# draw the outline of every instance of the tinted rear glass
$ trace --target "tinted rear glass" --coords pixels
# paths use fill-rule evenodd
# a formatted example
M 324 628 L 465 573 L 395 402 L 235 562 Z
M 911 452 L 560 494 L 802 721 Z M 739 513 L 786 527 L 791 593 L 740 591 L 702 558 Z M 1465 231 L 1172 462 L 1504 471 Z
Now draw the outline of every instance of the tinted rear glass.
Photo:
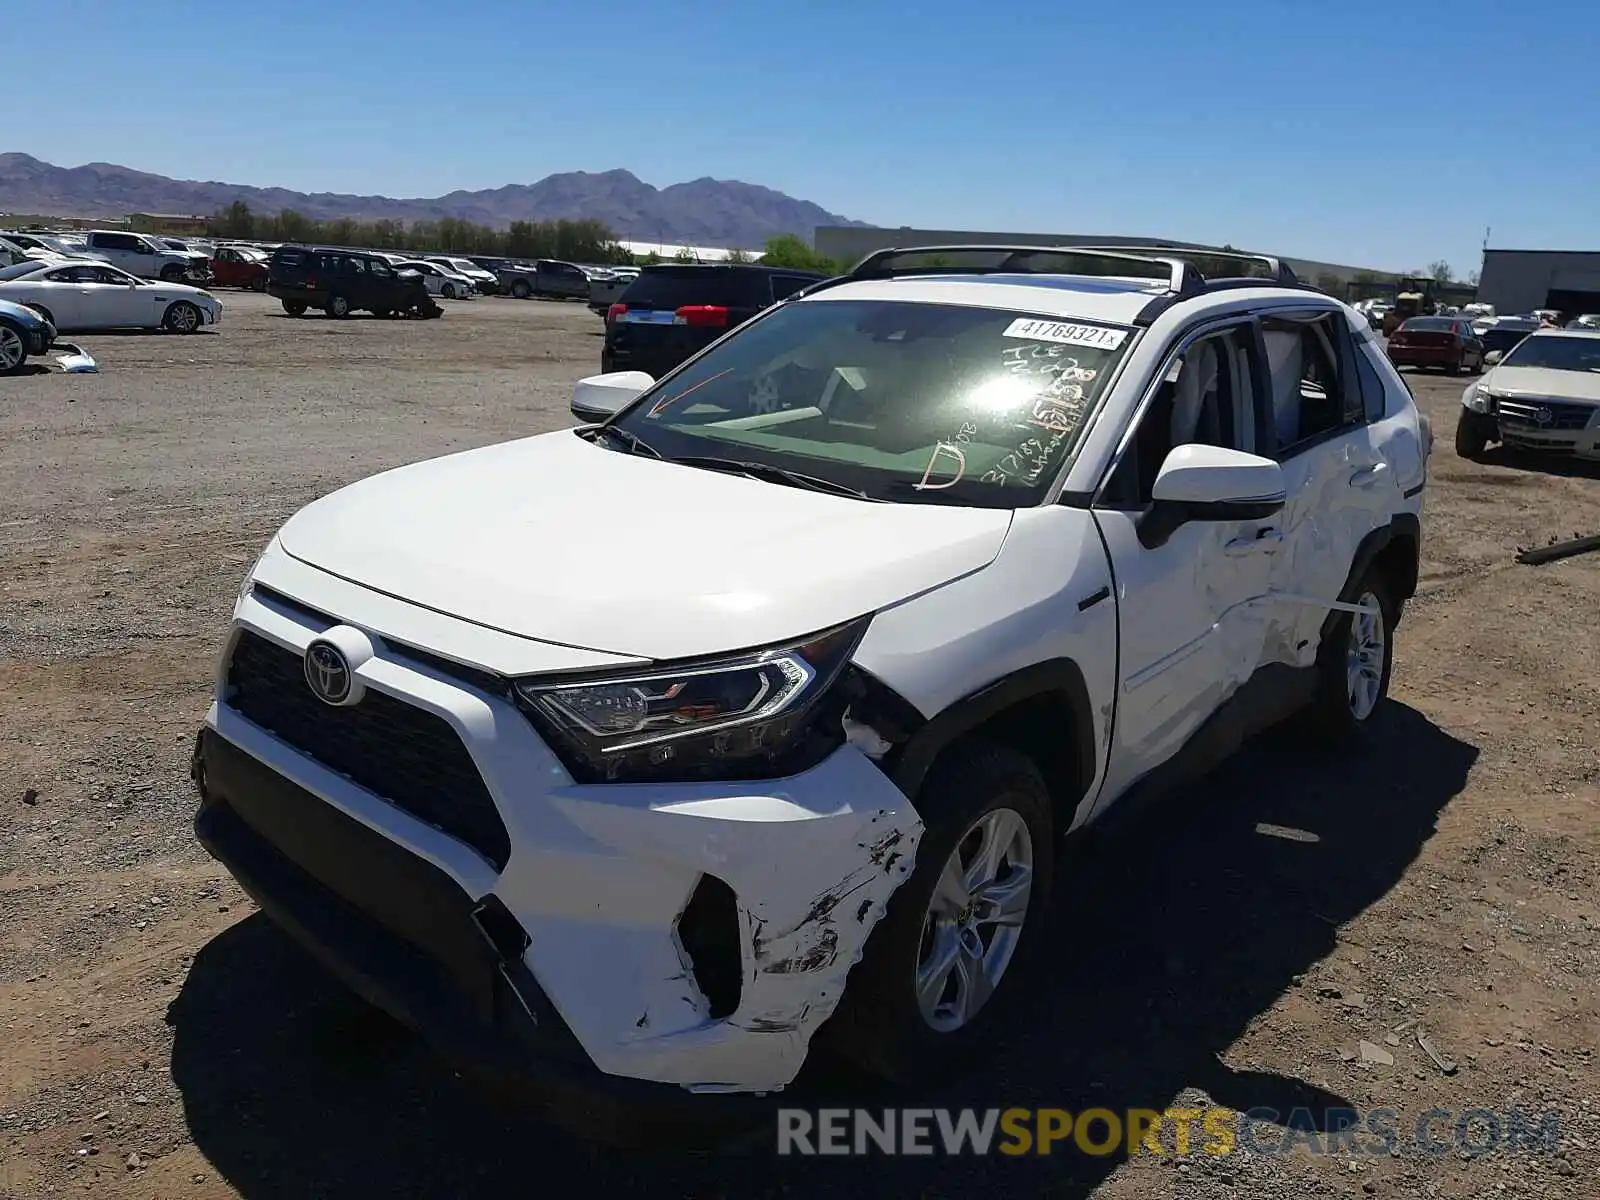
M 1451 332 L 1456 323 L 1454 320 L 1446 318 L 1414 318 L 1405 322 L 1402 328 L 1406 332 Z
M 674 309 L 686 305 L 720 305 L 732 307 L 755 307 L 765 303 L 770 295 L 764 273 L 703 266 L 647 267 L 627 288 L 619 299 L 631 308 L 652 309 Z

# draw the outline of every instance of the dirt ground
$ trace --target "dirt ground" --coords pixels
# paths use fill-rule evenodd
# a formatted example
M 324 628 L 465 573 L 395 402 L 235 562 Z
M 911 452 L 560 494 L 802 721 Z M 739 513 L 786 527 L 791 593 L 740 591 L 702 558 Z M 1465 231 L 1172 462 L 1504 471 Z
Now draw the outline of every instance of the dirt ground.
M 845 1161 L 616 1153 L 578 1142 L 479 1094 L 408 1037 L 355 1002 L 262 919 L 193 840 L 187 759 L 236 587 L 271 530 L 305 501 L 382 467 L 565 424 L 569 382 L 598 367 L 599 321 L 579 306 L 491 299 L 452 304 L 439 322 L 288 320 L 264 296 L 227 294 L 221 329 L 197 336 L 86 336 L 102 375 L 37 374 L 0 383 L 0 1195 L 171 1197 L 436 1196 L 519 1193 L 562 1183 L 643 1197 L 795 1194 L 967 1196 L 1000 1189 L 1062 1197 L 1589 1196 L 1600 1194 L 1600 903 L 1600 555 L 1534 568 L 1513 563 L 1516 547 L 1600 529 L 1600 472 L 1503 458 L 1465 463 L 1449 447 L 1460 380 L 1412 379 L 1440 434 L 1428 496 L 1423 580 L 1399 630 L 1393 699 L 1371 753 L 1358 758 L 1310 757 L 1281 737 L 1256 745 L 1139 831 L 1062 868 L 1056 966 L 1002 1048 L 938 1094 L 874 1102 L 1050 1107 L 1394 1108 L 1403 1139 L 1428 1108 L 1557 1115 L 1556 1145 L 1538 1153 L 1326 1154 L 1258 1154 Z

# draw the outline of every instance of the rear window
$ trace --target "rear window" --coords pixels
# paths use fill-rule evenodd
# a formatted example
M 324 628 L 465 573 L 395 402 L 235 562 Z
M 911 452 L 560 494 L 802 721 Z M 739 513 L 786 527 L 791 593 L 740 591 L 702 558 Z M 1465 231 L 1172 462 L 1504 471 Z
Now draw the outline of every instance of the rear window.
M 304 266 L 310 259 L 310 251 L 298 248 L 285 248 L 278 249 L 272 256 L 273 265 L 287 269 L 298 269 Z
M 769 301 L 770 293 L 763 273 L 705 266 L 645 267 L 619 298 L 631 308 L 650 309 L 674 309 L 687 305 L 718 305 L 730 307 L 757 307 Z
M 1451 332 L 1457 323 L 1453 320 L 1448 318 L 1414 318 L 1403 323 L 1402 329 L 1407 332 Z

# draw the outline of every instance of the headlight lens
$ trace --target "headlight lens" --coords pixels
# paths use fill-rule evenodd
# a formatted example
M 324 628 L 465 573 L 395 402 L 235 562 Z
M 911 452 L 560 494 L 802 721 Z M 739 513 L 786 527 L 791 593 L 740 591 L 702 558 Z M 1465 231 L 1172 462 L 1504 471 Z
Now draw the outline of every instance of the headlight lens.
M 1495 398 L 1480 384 L 1475 384 L 1469 391 L 1467 398 L 1467 406 L 1472 410 L 1479 413 L 1490 413 L 1494 411 L 1495 405 Z
M 574 680 L 521 680 L 514 688 L 520 704 L 577 780 L 605 782 L 762 778 L 791 774 L 810 766 L 843 740 L 842 722 L 823 719 L 826 698 L 864 633 L 870 618 L 862 618 L 795 643 L 717 660 L 659 666 L 629 674 Z

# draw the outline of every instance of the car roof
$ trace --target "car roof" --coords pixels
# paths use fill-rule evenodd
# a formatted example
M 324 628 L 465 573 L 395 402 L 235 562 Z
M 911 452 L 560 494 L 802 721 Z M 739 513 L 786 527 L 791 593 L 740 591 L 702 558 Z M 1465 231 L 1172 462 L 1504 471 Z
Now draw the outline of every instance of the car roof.
M 1262 279 L 1257 286 L 1236 286 L 1189 296 L 1172 296 L 1163 282 L 1144 278 L 1034 274 L 1001 275 L 997 274 L 969 275 L 954 273 L 844 282 L 800 299 L 806 302 L 845 299 L 939 303 L 1024 311 L 1075 319 L 1134 326 L 1154 301 L 1167 301 L 1193 312 L 1226 303 L 1291 299 L 1338 306 L 1336 299 L 1311 289 L 1283 287 Z
M 1559 337 L 1589 340 L 1600 340 L 1600 329 L 1592 329 L 1567 327 L 1559 329 L 1543 328 L 1531 332 L 1529 336 L 1537 338 Z
M 710 271 L 736 271 L 753 273 L 798 275 L 820 280 L 828 277 L 824 273 L 809 269 L 779 267 L 753 263 L 688 263 L 667 262 L 647 265 L 638 269 L 642 272 L 672 272 L 703 270 Z

